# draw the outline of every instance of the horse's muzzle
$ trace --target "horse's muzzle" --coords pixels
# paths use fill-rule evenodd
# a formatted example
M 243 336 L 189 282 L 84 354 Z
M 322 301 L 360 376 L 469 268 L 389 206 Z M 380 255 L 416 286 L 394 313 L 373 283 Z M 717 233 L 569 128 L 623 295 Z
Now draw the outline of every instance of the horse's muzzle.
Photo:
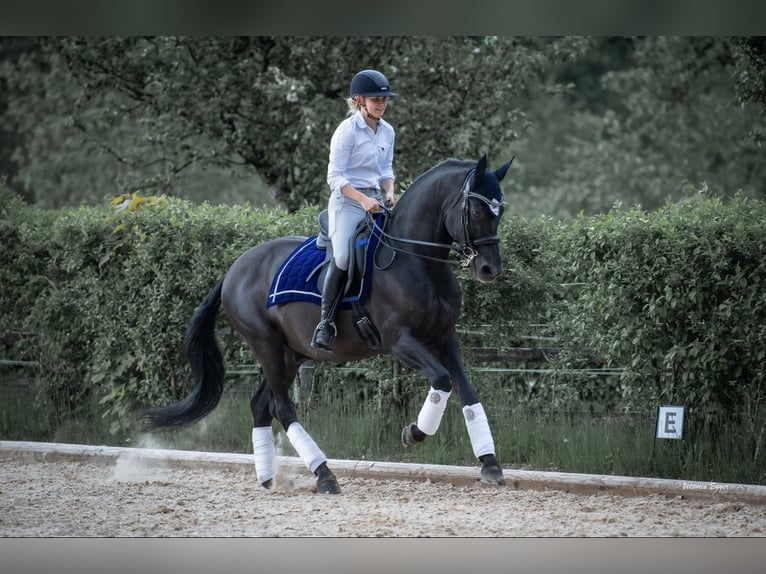
M 489 259 L 479 256 L 472 261 L 470 266 L 472 277 L 476 280 L 483 283 L 489 283 L 494 281 L 502 274 L 502 264 L 499 262 L 494 262 Z

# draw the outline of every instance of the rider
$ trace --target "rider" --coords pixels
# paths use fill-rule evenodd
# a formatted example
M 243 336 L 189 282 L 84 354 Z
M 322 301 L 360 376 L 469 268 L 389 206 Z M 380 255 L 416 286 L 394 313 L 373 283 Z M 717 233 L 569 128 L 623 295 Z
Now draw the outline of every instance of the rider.
M 332 242 L 333 256 L 326 274 L 322 292 L 321 317 L 313 336 L 310 346 L 330 351 L 333 349 L 337 330 L 334 322 L 335 314 L 346 281 L 349 262 L 349 244 L 352 233 L 368 212 L 377 211 L 382 198 L 381 191 L 385 194 L 385 204 L 390 207 L 394 201 L 394 181 L 393 164 L 395 132 L 392 126 L 382 119 L 388 103 L 388 98 L 397 96 L 391 89 L 388 79 L 381 72 L 369 69 L 358 72 L 351 81 L 348 100 L 348 117 L 339 124 L 331 138 L 327 180 L 332 192 L 328 203 L 329 235 Z

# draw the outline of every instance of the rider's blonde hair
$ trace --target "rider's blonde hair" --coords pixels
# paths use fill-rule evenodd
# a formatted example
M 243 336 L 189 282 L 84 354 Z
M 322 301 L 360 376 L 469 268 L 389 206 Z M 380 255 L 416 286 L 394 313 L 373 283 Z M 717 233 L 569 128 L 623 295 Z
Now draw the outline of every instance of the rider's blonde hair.
M 348 110 L 348 115 L 353 115 L 362 108 L 361 95 L 359 100 L 354 96 L 347 98 L 346 99 Z
M 354 96 L 346 98 L 348 110 L 348 114 L 349 116 L 353 115 L 362 108 L 363 104 L 363 96 Z M 388 98 L 389 102 L 391 101 L 391 98 Z

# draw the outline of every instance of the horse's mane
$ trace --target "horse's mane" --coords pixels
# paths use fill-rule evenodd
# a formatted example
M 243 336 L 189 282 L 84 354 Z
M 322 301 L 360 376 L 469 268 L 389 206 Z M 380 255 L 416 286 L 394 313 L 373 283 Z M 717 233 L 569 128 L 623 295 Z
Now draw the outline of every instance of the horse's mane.
M 475 165 L 475 161 L 455 158 L 448 158 L 432 167 L 420 175 L 410 184 L 401 197 L 400 202 L 409 196 L 411 198 L 420 191 L 424 189 L 429 189 L 431 181 L 436 177 L 445 174 L 442 172 L 458 171 L 458 168 L 467 170 Z
M 469 160 L 453 158 L 448 158 L 432 167 L 416 178 L 410 186 L 410 188 L 415 187 L 422 180 L 433 177 L 434 172 L 445 170 L 446 168 L 453 167 L 469 168 L 475 165 L 475 160 Z

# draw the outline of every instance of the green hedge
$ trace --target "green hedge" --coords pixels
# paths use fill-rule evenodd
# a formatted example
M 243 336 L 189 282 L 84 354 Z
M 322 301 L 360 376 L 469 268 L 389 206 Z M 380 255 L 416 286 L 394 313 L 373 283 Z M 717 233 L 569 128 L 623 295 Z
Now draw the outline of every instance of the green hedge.
M 562 223 L 544 217 L 528 220 L 508 215 L 500 229 L 505 272 L 497 283 L 482 286 L 458 271 L 465 298 L 461 327 L 482 334 L 465 336 L 465 345 L 521 346 L 532 322 L 545 322 L 565 351 L 555 365 L 563 370 L 586 366 L 588 357 L 599 356 L 605 365 L 627 369 L 617 383 L 594 379 L 587 374 L 559 376 L 558 397 L 573 400 L 588 397 L 617 409 L 651 409 L 661 402 L 678 402 L 699 410 L 746 421 L 752 429 L 750 439 L 757 450 L 764 394 L 766 269 L 763 262 L 766 210 L 764 203 L 737 198 L 728 202 L 702 197 L 649 213 L 634 208 Z M 192 204 L 176 199 L 128 197 L 118 206 L 49 212 L 31 208 L 0 188 L 0 283 L 0 333 L 35 333 L 4 353 L 39 362 L 39 376 L 60 417 L 69 416 L 95 394 L 116 431 L 128 424 L 128 413 L 136 408 L 181 399 L 188 391 L 192 379 L 181 348 L 185 326 L 198 304 L 245 248 L 276 236 L 313 234 L 318 208 L 308 205 L 290 215 L 278 210 Z M 228 365 L 253 364 L 254 358 L 229 327 L 222 312 L 219 332 Z M 390 363 L 369 361 L 372 379 L 391 380 Z M 560 287 L 562 283 L 584 283 L 573 292 Z
M 289 217 L 279 210 L 260 211 L 245 207 L 194 206 L 182 200 L 129 197 L 121 210 L 111 205 L 100 209 L 79 209 L 50 213 L 27 207 L 4 191 L 0 193 L 0 241 L 4 243 L 0 333 L 24 332 L 37 334 L 14 345 L 13 353 L 39 362 L 41 379 L 59 417 L 74 414 L 92 392 L 101 397 L 105 415 L 113 419 L 115 431 L 128 422 L 127 413 L 135 408 L 182 398 L 189 390 L 190 374 L 182 349 L 185 325 L 202 299 L 222 276 L 239 254 L 253 244 L 275 236 L 308 232 L 316 211 L 308 207 Z M 229 362 L 253 362 L 253 358 L 231 332 L 222 313 L 221 332 Z
M 556 327 L 569 348 L 580 350 L 579 356 L 570 355 L 569 364 L 582 364 L 584 350 L 601 357 L 607 365 L 627 367 L 621 382 L 624 407 L 682 403 L 691 410 L 690 422 L 698 427 L 714 428 L 733 423 L 744 423 L 753 455 L 757 456 L 763 435 L 766 353 L 766 203 L 737 197 L 727 202 L 702 196 L 676 204 L 670 204 L 651 214 L 635 209 L 580 219 L 557 230 L 557 243 L 572 277 L 586 284 L 577 298 L 564 302 L 557 311 Z

